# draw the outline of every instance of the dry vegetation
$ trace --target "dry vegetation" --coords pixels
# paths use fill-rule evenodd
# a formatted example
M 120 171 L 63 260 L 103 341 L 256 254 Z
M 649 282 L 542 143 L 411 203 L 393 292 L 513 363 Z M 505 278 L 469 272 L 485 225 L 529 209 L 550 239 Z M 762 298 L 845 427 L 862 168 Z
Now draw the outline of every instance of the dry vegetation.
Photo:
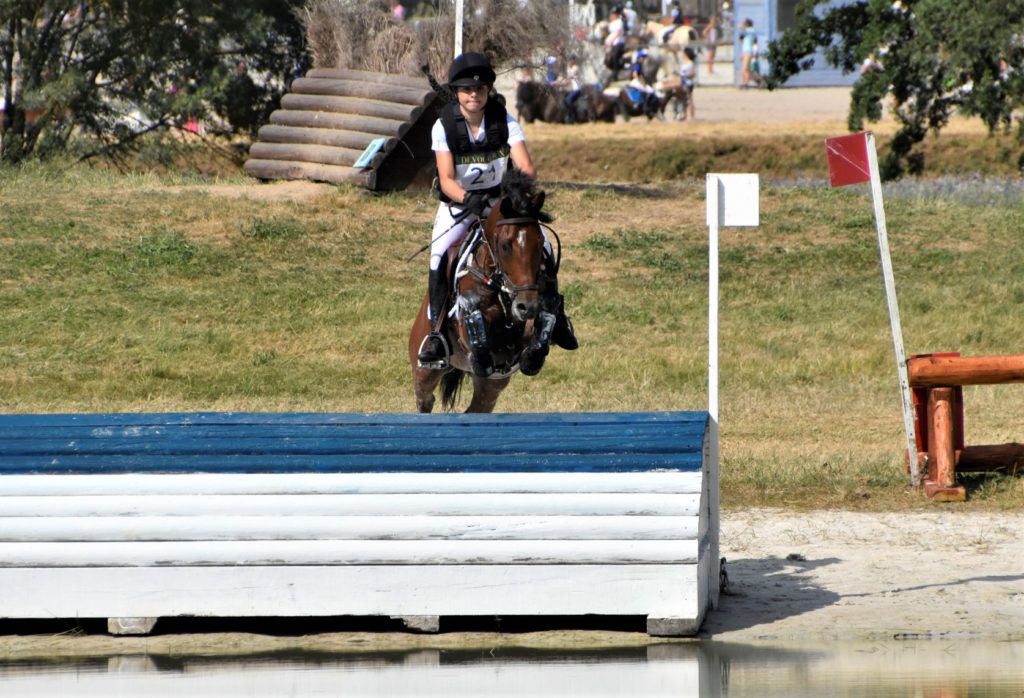
M 397 74 L 420 75 L 421 66 L 427 65 L 442 80 L 453 52 L 454 42 L 454 3 L 442 1 L 439 15 L 409 18 L 405 23 L 392 20 L 387 0 L 309 0 L 302 15 L 316 67 L 363 69 Z M 464 50 L 485 52 L 496 65 L 530 62 L 535 49 L 542 47 L 557 47 L 569 33 L 566 2 L 559 0 L 533 0 L 525 9 L 515 0 L 482 0 L 467 4 Z

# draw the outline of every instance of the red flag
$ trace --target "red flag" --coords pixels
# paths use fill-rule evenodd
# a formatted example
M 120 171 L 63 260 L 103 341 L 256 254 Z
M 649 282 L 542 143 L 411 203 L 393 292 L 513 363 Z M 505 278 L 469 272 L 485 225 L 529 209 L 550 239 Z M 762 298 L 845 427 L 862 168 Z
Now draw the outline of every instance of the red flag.
M 871 178 L 867 152 L 867 132 L 861 132 L 850 135 L 830 138 L 825 140 L 829 171 L 830 186 L 834 187 L 870 181 Z

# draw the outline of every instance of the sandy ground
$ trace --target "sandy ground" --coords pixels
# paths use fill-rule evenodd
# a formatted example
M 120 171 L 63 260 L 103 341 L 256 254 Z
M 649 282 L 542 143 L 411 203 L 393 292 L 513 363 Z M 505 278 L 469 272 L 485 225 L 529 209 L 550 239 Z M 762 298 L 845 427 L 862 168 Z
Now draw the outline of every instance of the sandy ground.
M 758 640 L 938 638 L 1023 639 L 1024 631 L 1024 516 L 1020 513 L 961 513 L 936 504 L 934 510 L 923 513 L 790 512 L 778 510 L 755 510 L 722 514 L 721 553 L 725 558 L 730 590 L 704 624 L 704 634 L 717 640 Z

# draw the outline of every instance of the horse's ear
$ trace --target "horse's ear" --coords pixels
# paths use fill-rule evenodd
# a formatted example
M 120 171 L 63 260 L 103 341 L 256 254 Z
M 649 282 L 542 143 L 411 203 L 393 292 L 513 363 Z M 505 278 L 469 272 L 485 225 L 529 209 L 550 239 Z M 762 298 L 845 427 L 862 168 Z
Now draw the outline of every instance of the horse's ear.
M 545 191 L 540 191 L 533 196 L 531 203 L 531 211 L 538 212 L 542 210 L 545 201 L 546 195 Z
M 510 198 L 506 197 L 502 197 L 500 204 L 500 209 L 501 217 L 506 219 L 516 217 L 517 213 Z

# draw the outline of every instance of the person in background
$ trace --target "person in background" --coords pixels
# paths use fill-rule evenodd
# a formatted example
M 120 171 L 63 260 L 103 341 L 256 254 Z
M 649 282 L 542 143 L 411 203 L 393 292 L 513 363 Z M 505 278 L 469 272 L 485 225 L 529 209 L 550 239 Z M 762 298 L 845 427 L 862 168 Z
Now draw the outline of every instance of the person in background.
M 638 106 L 642 107 L 645 114 L 649 116 L 654 114 L 657 109 L 658 97 L 653 86 L 648 81 L 644 73 L 644 65 L 648 57 L 648 51 L 640 48 L 635 55 L 635 60 L 631 68 L 631 79 L 627 85 L 631 100 Z
M 677 113 L 677 120 L 695 119 L 694 90 L 696 83 L 698 71 L 696 51 L 691 47 L 685 47 L 683 51 L 683 59 L 679 70 L 681 85 L 685 100 L 685 111 Z
M 614 80 L 621 67 L 623 54 L 625 50 L 625 33 L 621 7 L 616 6 L 609 14 L 608 29 L 608 34 L 604 41 L 605 51 L 605 66 L 613 72 Z
M 707 24 L 701 33 L 707 58 L 707 74 L 711 76 L 714 72 L 713 66 L 719 37 L 718 19 L 716 15 L 712 15 Z
M 392 0 L 391 5 L 392 17 L 399 21 L 404 21 L 406 17 L 406 9 L 400 0 Z
M 639 26 L 638 15 L 634 8 L 634 4 L 632 0 L 627 0 L 624 5 L 622 12 L 625 33 L 628 35 L 637 35 L 639 32 Z
M 673 0 L 670 12 L 671 23 L 674 25 L 681 25 L 684 19 L 682 10 L 678 0 Z
M 740 26 L 740 68 L 739 85 L 741 89 L 748 87 L 753 78 L 751 70 L 751 65 L 754 58 L 754 48 L 756 39 L 753 29 L 753 21 L 747 17 Z
M 555 86 L 559 78 L 557 68 L 558 59 L 554 56 L 549 56 L 545 59 L 546 71 L 545 79 L 548 85 Z
M 558 84 L 562 89 L 566 90 L 565 103 L 567 108 L 566 123 L 573 123 L 575 120 L 575 103 L 581 94 L 582 86 L 580 73 L 580 69 L 577 58 L 573 53 L 567 57 L 565 75 Z

